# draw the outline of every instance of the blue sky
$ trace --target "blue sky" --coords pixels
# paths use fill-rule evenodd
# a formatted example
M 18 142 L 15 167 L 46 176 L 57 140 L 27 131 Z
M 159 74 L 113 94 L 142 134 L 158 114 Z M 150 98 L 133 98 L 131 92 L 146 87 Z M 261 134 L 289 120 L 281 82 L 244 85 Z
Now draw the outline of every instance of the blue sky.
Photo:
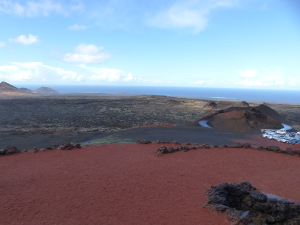
M 29 84 L 48 85 L 58 84 L 83 85 L 118 85 L 206 87 L 276 89 L 299 89 L 300 83 L 300 4 L 298 0 L 154 0 L 49 0 L 34 0 L 26 1 L 0 0 L 0 79 L 15 85 Z

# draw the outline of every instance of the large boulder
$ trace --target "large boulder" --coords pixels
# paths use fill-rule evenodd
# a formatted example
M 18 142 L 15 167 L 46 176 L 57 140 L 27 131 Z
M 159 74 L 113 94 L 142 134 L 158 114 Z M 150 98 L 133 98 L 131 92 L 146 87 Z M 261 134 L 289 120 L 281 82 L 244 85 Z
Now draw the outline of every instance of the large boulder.
M 208 196 L 208 202 L 202 207 L 209 209 L 216 214 L 220 214 L 227 213 L 227 220 L 233 225 L 255 225 L 266 224 L 264 225 L 273 224 L 300 224 L 300 203 L 295 204 L 290 200 L 270 194 L 264 194 L 259 191 L 248 182 L 243 182 L 240 184 L 232 184 L 224 183 L 217 186 L 213 186 L 205 192 Z
M 20 152 L 17 147 L 13 146 L 6 146 L 2 149 L 0 149 L 0 155 L 9 155 L 13 154 L 18 153 Z

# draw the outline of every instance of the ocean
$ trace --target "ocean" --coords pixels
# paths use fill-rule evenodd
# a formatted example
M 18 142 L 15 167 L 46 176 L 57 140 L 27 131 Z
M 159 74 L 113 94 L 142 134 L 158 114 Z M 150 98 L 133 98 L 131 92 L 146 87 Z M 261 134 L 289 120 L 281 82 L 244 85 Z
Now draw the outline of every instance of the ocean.
M 236 101 L 251 101 L 271 103 L 283 103 L 300 104 L 300 90 L 273 90 L 251 89 L 240 89 L 218 88 L 187 87 L 183 87 L 139 86 L 87 86 L 77 86 L 51 85 L 45 85 L 59 92 L 64 93 L 73 93 L 77 92 L 88 93 L 126 93 L 134 95 L 162 95 L 178 97 L 199 98 L 212 98 L 218 100 L 226 99 Z M 38 85 L 15 85 L 19 88 L 24 87 L 29 89 L 34 90 L 42 86 Z

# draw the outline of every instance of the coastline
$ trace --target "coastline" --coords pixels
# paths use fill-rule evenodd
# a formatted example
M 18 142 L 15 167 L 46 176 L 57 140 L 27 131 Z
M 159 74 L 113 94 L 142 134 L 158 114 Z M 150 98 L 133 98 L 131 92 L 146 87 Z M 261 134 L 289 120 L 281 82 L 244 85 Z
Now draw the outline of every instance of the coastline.
M 284 102 L 300 104 L 300 100 L 296 97 L 300 94 L 300 90 L 284 90 L 262 89 L 252 89 L 230 88 L 220 88 L 198 87 L 182 87 L 160 86 L 114 86 L 104 85 L 100 86 L 90 85 L 85 86 L 59 85 L 50 85 L 50 87 L 64 95 L 70 93 L 73 95 L 108 95 L 123 96 L 152 95 L 162 95 L 170 97 L 189 98 L 206 99 L 218 101 L 219 100 L 242 101 L 257 102 L 261 103 L 265 102 L 280 103 L 286 103 Z M 38 85 L 27 85 L 26 87 L 30 89 L 35 89 L 39 87 Z M 22 87 L 19 84 L 18 87 Z

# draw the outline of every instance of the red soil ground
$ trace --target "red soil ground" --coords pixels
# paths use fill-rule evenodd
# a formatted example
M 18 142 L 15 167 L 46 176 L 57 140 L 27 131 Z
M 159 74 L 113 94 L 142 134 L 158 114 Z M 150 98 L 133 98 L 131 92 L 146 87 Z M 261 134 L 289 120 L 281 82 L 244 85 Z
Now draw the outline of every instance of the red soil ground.
M 224 182 L 237 183 L 248 181 L 261 191 L 290 199 L 296 202 L 300 201 L 299 191 L 300 183 L 299 175 L 300 161 L 299 157 L 247 149 L 205 149 L 191 150 L 187 152 L 178 152 L 161 156 L 155 156 L 155 150 L 162 145 L 154 144 L 145 145 L 133 144 L 125 145 L 107 145 L 88 147 L 69 151 L 53 150 L 36 153 L 22 153 L 14 155 L 0 157 L 0 167 L 1 171 L 0 180 L 0 224 L 101 224 L 152 224 L 165 225 L 169 224 L 226 225 L 225 216 L 218 216 L 200 206 L 206 203 L 207 197 L 204 192 L 212 185 L 217 185 Z

